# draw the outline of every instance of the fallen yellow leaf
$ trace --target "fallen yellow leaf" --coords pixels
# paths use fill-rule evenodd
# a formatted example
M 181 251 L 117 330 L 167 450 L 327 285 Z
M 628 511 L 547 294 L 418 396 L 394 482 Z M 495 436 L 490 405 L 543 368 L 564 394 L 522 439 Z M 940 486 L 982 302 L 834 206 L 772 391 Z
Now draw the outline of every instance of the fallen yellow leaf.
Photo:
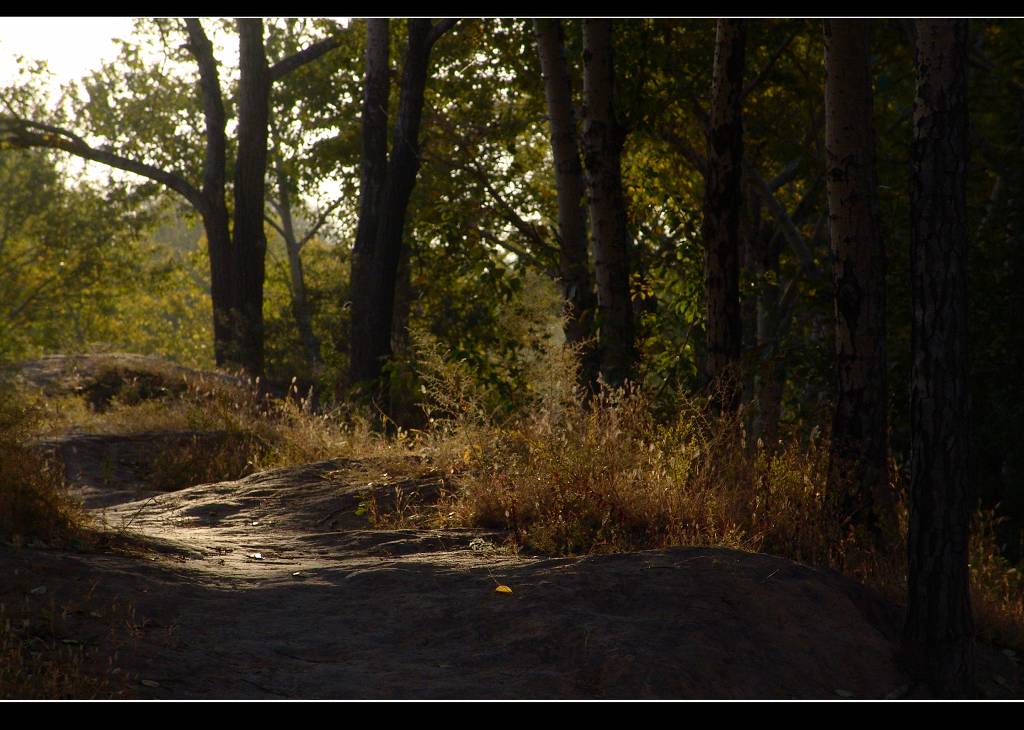
M 506 593 L 511 594 L 513 589 L 505 585 L 500 585 L 496 588 L 496 592 L 502 593 Z

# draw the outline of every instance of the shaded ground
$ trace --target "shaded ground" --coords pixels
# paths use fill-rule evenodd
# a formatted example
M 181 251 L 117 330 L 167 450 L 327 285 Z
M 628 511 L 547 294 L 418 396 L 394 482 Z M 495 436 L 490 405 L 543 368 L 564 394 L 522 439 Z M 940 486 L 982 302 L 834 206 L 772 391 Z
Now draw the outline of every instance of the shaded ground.
M 42 549 L 0 550 L 0 603 L 45 606 L 66 618 L 52 639 L 86 646 L 97 662 L 113 656 L 132 695 L 151 698 L 854 698 L 919 696 L 899 668 L 896 647 L 900 612 L 849 579 L 775 557 L 718 549 L 690 548 L 568 559 L 521 557 L 499 547 L 502 535 L 475 530 L 373 529 L 367 515 L 376 507 L 410 517 L 438 496 L 443 482 L 419 460 L 335 460 L 254 474 L 243 479 L 165 491 L 147 483 L 147 458 L 194 435 L 175 432 L 125 435 L 70 435 L 43 445 L 64 459 L 69 482 L 114 531 L 114 542 L 143 546 L 130 554 L 76 554 Z M 1020 694 L 1016 660 L 988 649 L 981 652 L 985 696 Z

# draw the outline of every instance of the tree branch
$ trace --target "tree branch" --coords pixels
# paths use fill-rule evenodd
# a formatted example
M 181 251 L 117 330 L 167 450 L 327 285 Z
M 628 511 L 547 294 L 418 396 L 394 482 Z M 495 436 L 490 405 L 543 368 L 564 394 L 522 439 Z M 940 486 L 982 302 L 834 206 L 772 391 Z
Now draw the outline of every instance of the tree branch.
M 8 117 L 0 117 L 0 144 L 17 148 L 41 148 L 58 149 L 82 158 L 136 174 L 162 184 L 181 195 L 198 210 L 203 210 L 204 201 L 200 191 L 178 174 L 151 165 L 127 158 L 107 150 L 95 148 L 87 144 L 84 139 L 68 130 L 46 124 Z
M 299 250 L 307 244 L 318 232 L 326 222 L 332 212 L 340 206 L 344 199 L 338 198 L 319 214 L 313 225 L 297 243 Z
M 442 35 L 452 29 L 457 24 L 460 19 L 456 18 L 445 18 L 432 26 L 428 36 L 428 45 L 432 46 Z
M 801 263 L 801 267 L 810 272 L 815 270 L 813 256 L 806 241 L 793 222 L 785 208 L 777 199 L 768 184 L 760 174 L 749 166 L 745 166 L 745 173 L 751 183 L 752 188 L 759 196 L 778 224 L 784 237 L 794 250 Z
M 200 96 L 204 117 L 206 133 L 206 149 L 204 165 L 203 193 L 213 196 L 222 196 L 226 174 L 226 119 L 216 60 L 213 53 L 213 47 L 197 18 L 185 18 L 185 23 L 189 37 L 188 50 L 196 61 L 200 76 Z
M 478 235 L 507 250 L 546 273 L 550 275 L 554 278 L 558 275 L 555 267 L 544 261 L 527 250 L 514 245 L 500 238 L 488 230 L 478 227 L 477 230 Z
M 264 213 L 264 219 L 283 239 L 287 238 L 286 234 L 282 226 L 272 217 Z
M 769 181 L 767 181 L 767 187 L 773 193 L 793 180 L 799 170 L 803 158 L 797 157 L 789 163 L 775 176 Z
M 269 71 L 271 82 L 278 80 L 301 67 L 318 59 L 330 51 L 340 46 L 341 42 L 338 38 L 328 38 L 317 42 L 298 52 L 279 61 L 271 66 Z
M 776 49 L 757 76 L 746 85 L 741 93 L 745 97 L 752 93 L 770 74 L 778 60 L 798 34 L 801 29 L 796 27 Z
M 706 173 L 706 158 L 683 138 L 674 132 L 654 132 L 655 138 L 667 144 L 686 159 L 703 177 Z

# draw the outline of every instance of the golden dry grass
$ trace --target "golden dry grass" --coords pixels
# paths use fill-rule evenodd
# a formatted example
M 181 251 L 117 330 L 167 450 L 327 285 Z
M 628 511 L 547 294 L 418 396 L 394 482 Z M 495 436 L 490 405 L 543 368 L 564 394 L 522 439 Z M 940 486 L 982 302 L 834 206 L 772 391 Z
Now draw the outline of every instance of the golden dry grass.
M 446 524 L 505 528 L 518 548 L 551 556 L 663 548 L 684 545 L 719 546 L 774 554 L 851 575 L 896 602 L 903 602 L 906 583 L 906 490 L 892 469 L 895 517 L 879 537 L 856 528 L 825 493 L 829 446 L 824 436 L 802 441 L 794 436 L 773 449 L 747 439 L 744 414 L 711 417 L 706 401 L 681 397 L 669 422 L 654 418 L 652 405 L 639 390 L 604 391 L 587 405 L 580 405 L 572 363 L 549 363 L 539 372 L 538 397 L 526 401 L 514 416 L 496 423 L 474 402 L 459 373 L 433 375 L 427 382 L 439 390 L 447 419 L 439 423 L 430 449 L 455 486 L 453 495 L 439 507 Z M 977 510 L 971 546 L 972 591 L 980 636 L 991 641 L 1024 650 L 1024 575 L 1004 559 L 996 538 L 994 512 Z
M 62 469 L 30 446 L 30 440 L 38 428 L 41 412 L 18 393 L 17 388 L 4 382 L 0 387 L 0 540 L 18 545 L 33 542 L 63 544 L 73 540 L 81 535 L 88 520 L 79 503 L 70 496 L 64 486 Z

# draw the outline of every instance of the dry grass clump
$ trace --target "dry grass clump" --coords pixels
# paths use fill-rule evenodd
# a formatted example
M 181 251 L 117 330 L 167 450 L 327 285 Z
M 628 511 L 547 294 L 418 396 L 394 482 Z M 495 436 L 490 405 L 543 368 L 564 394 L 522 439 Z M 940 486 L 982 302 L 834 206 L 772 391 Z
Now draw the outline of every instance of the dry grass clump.
M 30 447 L 29 443 L 41 414 L 12 384 L 0 381 L 0 540 L 18 545 L 30 542 L 61 544 L 69 542 L 80 536 L 88 520 L 79 503 L 71 497 L 64 487 L 62 472 L 58 466 Z
M 34 610 L 29 613 L 22 611 L 9 613 L 7 607 L 0 603 L 0 699 L 8 700 L 15 699 L 106 699 L 121 698 L 127 695 L 128 678 L 117 665 L 116 653 L 100 659 L 79 641 L 61 638 L 63 619 L 59 612 L 51 606 L 47 611 Z
M 1006 560 L 996 537 L 996 528 L 1001 520 L 994 511 L 979 509 L 974 518 L 970 547 L 970 559 L 973 608 L 981 637 L 996 643 L 1013 647 L 1019 651 L 1024 651 L 1024 565 L 1014 566 Z
M 455 486 L 454 496 L 442 506 L 453 524 L 507 529 L 517 547 L 540 554 L 565 555 L 661 548 L 684 545 L 719 546 L 774 554 L 852 575 L 897 602 L 905 601 L 907 512 L 903 485 L 894 482 L 896 519 L 879 535 L 860 530 L 825 493 L 829 445 L 824 437 L 786 440 L 775 449 L 748 440 L 743 413 L 712 417 L 704 399 L 680 398 L 671 421 L 658 420 L 647 397 L 639 389 L 605 390 L 585 404 L 576 389 L 574 366 L 549 360 L 537 373 L 537 397 L 500 422 L 473 403 L 470 387 L 461 384 L 464 376 L 437 374 L 427 382 L 440 393 L 446 416 L 432 450 Z M 981 635 L 1003 644 L 1024 649 L 1024 574 L 1004 559 L 996 542 L 993 513 L 978 511 L 972 540 L 971 567 L 975 610 Z M 431 366 L 444 367 L 435 357 Z
M 46 418 L 42 435 L 53 435 L 71 431 L 102 434 L 126 434 L 156 432 L 191 432 L 198 435 L 190 445 L 176 445 L 156 455 L 153 481 L 171 486 L 234 479 L 267 468 L 316 461 L 348 454 L 375 454 L 404 446 L 380 437 L 371 426 L 368 418 L 334 412 L 315 413 L 308 397 L 301 397 L 293 386 L 286 398 L 277 398 L 262 392 L 259 383 L 191 372 L 177 375 L 181 385 L 165 386 L 163 396 L 156 398 L 121 397 L 124 392 L 135 394 L 134 389 L 120 390 L 99 409 L 81 394 L 39 399 Z
M 654 421 L 648 401 L 636 390 L 600 393 L 588 406 L 562 407 L 557 414 L 541 410 L 495 429 L 491 437 L 466 449 L 455 467 L 461 488 L 458 509 L 466 523 L 508 528 L 520 546 L 547 554 L 571 554 L 667 547 L 673 545 L 714 545 L 781 554 L 807 562 L 834 563 L 843 547 L 840 521 L 821 491 L 828 453 L 819 445 L 785 447 L 775 452 L 746 445 L 741 416 L 709 419 L 695 402 L 680 403 L 680 417 L 667 425 Z

